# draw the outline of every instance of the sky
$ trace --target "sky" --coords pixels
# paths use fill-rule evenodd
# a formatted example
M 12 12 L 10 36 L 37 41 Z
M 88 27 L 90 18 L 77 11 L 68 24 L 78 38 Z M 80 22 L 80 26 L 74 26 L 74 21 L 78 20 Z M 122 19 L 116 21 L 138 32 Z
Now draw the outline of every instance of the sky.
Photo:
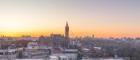
M 67 21 L 68 21 L 70 28 L 70 35 L 71 37 L 76 36 L 90 36 L 94 34 L 96 38 L 97 37 L 140 37 L 140 0 L 0 0 L 0 35 L 13 36 L 28 35 L 37 36 L 44 35 L 48 35 L 52 33 L 60 34 L 64 34 L 64 29 L 66 22 Z

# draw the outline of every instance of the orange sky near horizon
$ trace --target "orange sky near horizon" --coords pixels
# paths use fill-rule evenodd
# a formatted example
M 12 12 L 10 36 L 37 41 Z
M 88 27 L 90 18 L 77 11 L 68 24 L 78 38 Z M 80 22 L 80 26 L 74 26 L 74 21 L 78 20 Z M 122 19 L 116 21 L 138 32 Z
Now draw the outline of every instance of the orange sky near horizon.
M 93 34 L 95 36 L 93 37 L 100 38 L 108 38 L 112 37 L 117 38 L 130 37 L 134 38 L 139 37 L 140 37 L 140 34 L 134 34 L 132 33 L 133 34 L 121 33 L 113 33 L 107 32 L 103 32 L 99 33 L 101 32 L 97 32 L 93 31 L 95 32 L 91 31 L 93 32 L 87 31 L 89 32 L 81 31 L 74 31 L 76 32 L 72 31 L 74 32 L 70 31 L 70 37 L 88 37 L 86 36 L 92 37 Z M 3 36 L 1 35 L 12 37 L 21 37 L 23 35 L 29 35 L 33 37 L 46 36 L 50 36 L 50 34 L 53 34 L 51 33 L 56 34 L 60 34 L 64 35 L 64 31 L 57 31 L 49 32 L 45 31 L 47 32 L 44 31 L 42 32 L 1 32 L 0 35 Z

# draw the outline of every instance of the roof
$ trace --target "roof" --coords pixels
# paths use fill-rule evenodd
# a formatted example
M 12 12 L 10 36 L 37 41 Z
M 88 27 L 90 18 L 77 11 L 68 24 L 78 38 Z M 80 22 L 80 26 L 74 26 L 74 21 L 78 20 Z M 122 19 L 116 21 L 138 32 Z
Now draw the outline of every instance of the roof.
M 14 59 L 17 60 L 45 60 L 43 59 Z
M 63 51 L 75 52 L 79 51 L 77 50 L 79 49 L 66 49 Z
M 48 56 L 51 58 L 56 58 L 57 59 L 59 57 L 55 56 Z

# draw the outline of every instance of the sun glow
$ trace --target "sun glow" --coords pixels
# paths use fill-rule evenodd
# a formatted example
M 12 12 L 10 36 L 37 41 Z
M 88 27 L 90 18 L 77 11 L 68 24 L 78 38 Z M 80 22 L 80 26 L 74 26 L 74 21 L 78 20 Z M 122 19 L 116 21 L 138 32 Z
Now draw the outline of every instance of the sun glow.
M 16 32 L 21 30 L 25 28 L 24 26 L 25 25 L 21 23 L 23 22 L 15 21 L 3 21 L 1 22 L 0 23 L 0 27 L 2 31 L 9 32 Z

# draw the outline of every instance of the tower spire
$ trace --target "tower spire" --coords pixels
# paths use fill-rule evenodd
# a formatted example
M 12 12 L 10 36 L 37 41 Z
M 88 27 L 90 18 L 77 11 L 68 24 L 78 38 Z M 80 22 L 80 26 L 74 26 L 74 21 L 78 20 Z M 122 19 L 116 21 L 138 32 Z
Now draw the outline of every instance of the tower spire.
M 65 32 L 65 38 L 69 38 L 69 26 L 67 21 L 66 20 Z
M 67 27 L 68 23 L 66 20 L 66 25 Z

